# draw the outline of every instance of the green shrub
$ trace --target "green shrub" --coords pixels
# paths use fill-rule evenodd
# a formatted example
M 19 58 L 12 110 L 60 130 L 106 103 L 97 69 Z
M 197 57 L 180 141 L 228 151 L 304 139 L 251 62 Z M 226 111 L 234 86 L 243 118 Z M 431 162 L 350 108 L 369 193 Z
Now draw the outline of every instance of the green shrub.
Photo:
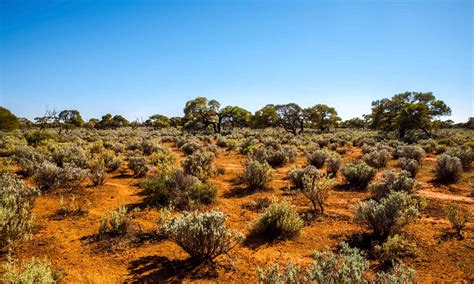
M 34 190 L 26 186 L 23 181 L 12 174 L 6 173 L 0 173 L 0 250 L 16 240 L 23 240 L 31 238 L 31 233 L 33 226 L 31 208 L 32 210 L 32 203 L 29 196 L 36 193 Z
M 374 283 L 389 284 L 395 284 L 414 283 L 414 277 L 415 271 L 414 269 L 403 264 L 398 264 L 389 272 L 378 272 L 376 275 Z
M 199 203 L 208 205 L 214 203 L 217 199 L 217 194 L 218 190 L 216 186 L 210 183 L 197 183 L 192 187 L 190 195 L 191 200 L 195 201 Z
M 226 215 L 219 211 L 212 211 L 203 213 L 195 212 L 185 212 L 182 216 L 172 217 L 168 222 L 163 225 L 161 230 L 166 237 L 175 242 L 185 251 L 190 255 L 191 259 L 199 263 L 212 261 L 217 257 L 222 254 L 229 252 L 235 245 L 239 243 L 242 237 L 239 233 L 230 230 L 225 227 Z
M 366 189 L 371 180 L 375 177 L 376 169 L 373 168 L 364 163 L 352 164 L 354 163 L 349 163 L 342 168 L 341 172 L 346 180 L 351 186 L 356 187 L 362 190 Z
M 243 172 L 240 176 L 240 181 L 247 184 L 248 188 L 252 190 L 261 189 L 265 188 L 270 179 L 270 171 L 271 167 L 266 163 L 261 163 L 257 161 L 251 161 L 247 163 Z
M 384 198 L 378 201 L 374 200 L 370 200 L 362 202 L 358 205 L 354 219 L 358 223 L 365 226 L 371 230 L 374 236 L 384 239 L 393 234 L 397 233 L 406 225 L 414 221 L 419 216 L 419 210 L 413 203 L 412 197 L 404 192 L 392 191 Z
M 106 168 L 102 161 L 94 161 L 89 164 L 89 172 L 88 176 L 89 178 L 92 182 L 94 186 L 102 185 L 105 183 L 105 179 L 107 175 L 106 172 Z
M 282 149 L 278 149 L 280 150 L 273 151 L 269 151 L 269 153 L 267 153 L 267 157 L 266 160 L 270 166 L 271 166 L 274 168 L 281 167 L 289 161 L 289 159 L 286 152 Z
M 276 238 L 281 239 L 290 239 L 298 235 L 304 223 L 300 216 L 290 204 L 285 202 L 280 203 L 274 203 L 270 205 L 257 221 L 252 230 L 251 235 L 258 235 L 265 238 L 274 239 Z
M 472 148 L 466 147 L 458 147 L 450 150 L 446 153 L 452 157 L 456 157 L 460 159 L 462 166 L 464 170 L 468 170 L 471 166 L 471 164 L 474 159 L 474 151 L 470 149 Z
M 364 283 L 368 282 L 365 277 L 369 267 L 369 263 L 364 256 L 361 251 L 355 248 L 351 248 L 346 244 L 342 242 L 339 254 L 334 253 L 328 249 L 318 252 L 314 252 L 312 256 L 314 260 L 307 268 L 303 269 L 290 263 L 285 268 L 282 274 L 277 264 L 264 271 L 257 269 L 257 274 L 259 283 L 271 284 L 276 283 L 280 284 L 289 283 Z
M 320 177 L 319 175 L 309 174 L 307 173 L 303 175 L 302 180 L 303 186 L 301 191 L 307 199 L 309 199 L 313 207 L 315 213 L 319 212 L 320 214 L 324 214 L 324 205 L 330 193 L 330 189 L 336 184 L 336 181 L 326 176 Z
M 29 146 L 37 146 L 43 143 L 44 141 L 49 140 L 54 140 L 57 138 L 52 134 L 47 132 L 39 131 L 34 131 L 30 132 L 26 132 L 24 135 L 25 138 Z
M 32 258 L 30 261 L 24 262 L 19 266 L 13 262 L 5 262 L 2 266 L 4 273 L 3 277 L 0 278 L 2 283 L 13 284 L 22 284 L 33 283 L 44 284 L 57 283 L 55 275 L 52 269 L 49 261 Z
M 133 171 L 134 176 L 139 177 L 143 176 L 147 173 L 148 169 L 146 158 L 142 156 L 133 156 L 128 158 L 128 168 Z
M 131 226 L 131 218 L 129 212 L 125 206 L 121 206 L 111 212 L 111 213 L 107 212 L 101 217 L 99 231 L 99 235 L 102 236 L 106 234 L 111 235 L 119 236 L 121 235 L 125 235 L 130 232 Z
M 215 174 L 213 163 L 215 157 L 213 153 L 207 152 L 197 152 L 192 154 L 187 157 L 182 162 L 182 166 L 185 173 L 196 177 L 202 181 L 207 181 L 211 176 Z
M 319 176 L 321 175 L 319 171 L 316 167 L 312 166 L 307 166 L 307 167 L 300 169 L 296 169 L 289 171 L 288 176 L 294 187 L 301 190 L 304 186 L 303 181 L 303 177 L 305 174 L 310 175 L 315 175 Z
M 401 262 L 402 258 L 407 257 L 415 257 L 417 253 L 417 248 L 415 243 L 412 243 L 406 240 L 402 237 L 397 234 L 387 238 L 381 245 L 374 245 L 374 251 L 375 255 L 379 258 L 382 263 L 387 264 L 394 265 Z
M 390 156 L 389 152 L 385 149 L 380 149 L 382 150 L 376 150 L 369 153 L 363 156 L 363 159 L 365 163 L 372 167 L 377 168 L 381 168 L 385 167 L 388 162 L 390 158 Z
M 75 188 L 79 187 L 86 177 L 87 175 L 87 171 L 83 169 L 76 167 L 72 164 L 65 163 L 62 168 L 57 166 L 57 165 L 48 161 L 44 161 L 44 162 L 38 165 L 35 173 L 33 177 L 36 184 L 42 191 L 46 191 L 55 189 L 60 188 L 68 189 Z
M 161 207 L 166 206 L 171 206 L 180 209 L 191 209 L 194 205 L 194 203 L 209 204 L 213 203 L 217 198 L 217 188 L 213 185 L 209 183 L 201 183 L 195 176 L 187 175 L 181 170 L 174 170 L 170 172 L 160 171 L 156 175 L 147 178 L 140 183 L 140 186 L 144 189 L 145 201 L 147 204 Z
M 326 151 L 322 150 L 318 150 L 310 153 L 307 153 L 307 157 L 309 164 L 319 169 L 323 167 L 325 162 L 328 157 L 328 153 Z
M 470 220 L 470 211 L 467 209 L 457 205 L 451 205 L 446 208 L 446 215 L 456 233 L 459 237 L 462 237 L 462 231 Z
M 415 178 L 419 170 L 420 166 L 420 164 L 415 160 L 414 159 L 400 158 L 399 160 L 399 164 L 402 170 L 409 172 L 411 177 L 414 178 Z
M 190 155 L 198 151 L 202 151 L 202 145 L 198 142 L 194 141 L 190 141 L 182 145 L 181 148 L 186 155 Z
M 414 146 L 402 146 L 398 148 L 394 151 L 394 157 L 399 158 L 413 159 L 420 163 L 425 153 L 423 149 L 419 146 L 418 146 L 412 145 Z
M 339 155 L 334 153 L 335 154 L 330 154 L 326 160 L 327 168 L 327 172 L 330 176 L 334 177 L 338 174 L 337 173 L 341 167 L 341 163 L 342 161 Z
M 370 189 L 373 194 L 374 199 L 379 200 L 385 197 L 393 191 L 404 192 L 409 194 L 413 193 L 416 182 L 414 179 L 410 178 L 410 174 L 405 171 L 400 172 L 397 177 L 396 170 L 388 170 L 383 173 L 381 181 L 370 186 Z
M 438 157 L 436 166 L 435 171 L 436 169 L 436 177 L 439 182 L 446 183 L 448 184 L 457 182 L 460 178 L 462 173 L 462 164 L 460 159 L 456 157 L 452 157 L 446 154 L 443 154 Z

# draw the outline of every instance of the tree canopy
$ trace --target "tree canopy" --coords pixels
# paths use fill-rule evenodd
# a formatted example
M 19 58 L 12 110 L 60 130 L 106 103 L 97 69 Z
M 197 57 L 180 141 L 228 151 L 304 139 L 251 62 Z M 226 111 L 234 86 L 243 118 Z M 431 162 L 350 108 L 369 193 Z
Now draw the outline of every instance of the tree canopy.
M 426 93 L 418 92 L 406 92 L 395 95 L 390 99 L 386 98 L 381 100 L 374 101 L 372 104 L 372 112 L 369 116 L 370 120 L 370 126 L 374 129 L 386 131 L 396 132 L 400 138 L 404 137 L 408 131 L 421 130 L 431 137 L 432 120 L 437 117 L 451 114 L 451 110 L 442 100 L 437 100 L 431 92 Z
M 17 129 L 19 126 L 19 121 L 17 117 L 7 109 L 3 107 L 0 107 L 0 130 L 3 131 L 11 131 Z

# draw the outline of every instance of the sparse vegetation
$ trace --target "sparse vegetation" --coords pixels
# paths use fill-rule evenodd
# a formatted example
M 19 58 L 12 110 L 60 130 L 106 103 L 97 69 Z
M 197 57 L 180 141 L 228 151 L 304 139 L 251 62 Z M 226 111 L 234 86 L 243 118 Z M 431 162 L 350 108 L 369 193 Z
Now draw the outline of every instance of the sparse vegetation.
M 252 230 L 252 235 L 255 235 L 270 239 L 290 239 L 298 235 L 304 223 L 300 216 L 290 204 L 285 202 L 271 204 L 260 217 L 257 221 Z
M 413 203 L 411 200 L 411 196 L 404 192 L 392 191 L 386 197 L 379 200 L 380 201 L 370 200 L 362 202 L 358 205 L 354 219 L 358 223 L 365 226 L 371 230 L 374 236 L 385 239 L 389 236 L 397 233 L 406 225 L 414 221 L 419 215 L 419 210 Z
M 459 180 L 461 176 L 462 172 L 462 164 L 460 159 L 456 157 L 452 157 L 446 154 L 443 154 L 438 157 L 436 166 L 435 171 L 436 169 L 436 176 L 438 180 L 443 183 L 453 183 Z
M 240 180 L 247 185 L 249 189 L 253 190 L 260 189 L 264 189 L 266 185 L 270 179 L 270 171 L 271 167 L 267 164 L 256 161 L 251 161 L 247 163 L 241 177 L 240 175 Z
M 234 231 L 227 229 L 224 224 L 227 218 L 225 214 L 219 211 L 211 211 L 202 213 L 196 212 L 184 212 L 182 216 L 177 216 L 170 219 L 162 228 L 165 236 L 175 242 L 181 247 L 190 255 L 191 259 L 197 262 L 210 262 L 220 255 L 226 253 L 232 249 L 242 238 L 240 234 Z
M 341 172 L 348 183 L 352 186 L 362 190 L 366 189 L 371 180 L 375 177 L 376 169 L 373 168 L 364 163 L 360 163 L 356 164 L 351 163 L 346 165 L 342 168 Z
M 458 237 L 462 237 L 462 232 L 466 226 L 470 219 L 471 215 L 468 209 L 462 207 L 458 205 L 451 205 L 446 208 L 446 215 L 453 229 L 456 233 Z

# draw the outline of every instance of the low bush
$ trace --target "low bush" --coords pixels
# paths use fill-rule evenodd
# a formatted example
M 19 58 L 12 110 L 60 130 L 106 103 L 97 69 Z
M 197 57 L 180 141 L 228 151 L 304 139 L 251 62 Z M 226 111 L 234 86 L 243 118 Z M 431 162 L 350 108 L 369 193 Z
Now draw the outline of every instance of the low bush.
M 394 266 L 396 264 L 401 262 L 404 257 L 415 257 L 417 253 L 417 247 L 415 243 L 412 243 L 406 240 L 402 237 L 397 234 L 387 238 L 381 245 L 374 245 L 374 253 L 376 256 L 382 263 L 387 264 Z
M 415 178 L 420 168 L 420 164 L 414 159 L 400 158 L 399 160 L 399 164 L 402 170 L 409 172 L 411 177 L 414 178 Z
M 33 257 L 30 261 L 24 262 L 19 265 L 17 263 L 9 261 L 10 262 L 5 262 L 2 266 L 4 273 L 0 279 L 2 283 L 15 284 L 39 283 L 43 284 L 58 283 L 54 271 L 52 270 L 50 262 L 46 260 L 41 260 Z
M 365 226 L 371 230 L 374 236 L 384 239 L 393 234 L 397 233 L 406 225 L 414 221 L 419 216 L 419 210 L 413 203 L 411 196 L 405 193 L 396 191 L 392 191 L 384 198 L 378 201 L 374 200 L 370 200 L 362 202 L 358 205 L 354 219 L 358 223 Z
M 271 239 L 290 239 L 298 235 L 304 223 L 294 208 L 289 203 L 284 202 L 280 203 L 275 203 L 271 204 L 259 218 L 252 229 L 251 235 L 262 236 L 260 237 Z
M 52 134 L 47 132 L 41 131 L 34 131 L 30 132 L 26 132 L 24 135 L 25 138 L 29 146 L 37 146 L 48 140 L 54 140 L 57 138 Z
M 327 171 L 328 175 L 334 177 L 338 174 L 337 173 L 341 167 L 341 163 L 342 161 L 339 155 L 334 153 L 327 156 L 329 157 L 326 159 Z
M 203 204 L 208 205 L 214 203 L 217 199 L 217 194 L 218 190 L 216 186 L 210 183 L 196 183 L 192 188 L 190 194 L 190 199 L 193 201 Z
M 385 283 L 389 284 L 404 283 L 415 283 L 414 280 L 415 271 L 414 269 L 403 264 L 396 264 L 390 272 L 385 272 L 383 271 L 376 273 L 374 283 Z
M 102 185 L 105 183 L 105 179 L 107 175 L 106 170 L 106 168 L 102 161 L 94 161 L 89 164 L 89 171 L 88 176 L 89 178 L 92 182 L 94 186 L 97 186 Z
M 187 157 L 182 161 L 182 165 L 184 173 L 195 176 L 202 181 L 207 181 L 211 176 L 215 174 L 215 172 L 213 164 L 215 156 L 209 152 L 197 152 L 192 154 Z
M 226 215 L 219 211 L 212 211 L 203 213 L 195 212 L 186 212 L 181 216 L 173 217 L 166 223 L 162 226 L 161 230 L 166 237 L 175 242 L 185 251 L 189 254 L 192 260 L 198 263 L 206 262 L 210 262 L 220 255 L 229 252 L 235 245 L 239 243 L 242 237 L 239 233 L 230 230 L 225 227 Z
M 202 146 L 199 142 L 193 141 L 191 141 L 184 144 L 180 147 L 186 155 L 190 155 L 198 151 L 202 151 Z
M 31 208 L 32 210 L 32 202 L 30 196 L 36 193 L 36 191 L 26 186 L 23 181 L 12 174 L 6 173 L 0 173 L 0 250 L 17 240 L 23 240 L 31 238 L 31 234 L 33 226 Z
M 404 192 L 409 194 L 413 193 L 416 183 L 414 179 L 410 178 L 410 174 L 405 171 L 400 172 L 397 176 L 396 170 L 386 170 L 382 175 L 382 180 L 379 182 L 371 185 L 370 189 L 373 195 L 374 199 L 379 200 L 385 197 L 393 191 Z
M 319 212 L 320 214 L 324 214 L 324 205 L 330 193 L 330 189 L 336 184 L 336 181 L 326 176 L 321 177 L 317 174 L 307 174 L 303 174 L 302 180 L 303 186 L 301 190 L 305 197 L 310 200 L 312 206 L 315 213 Z
M 446 154 L 443 154 L 438 157 L 436 166 L 435 171 L 436 169 L 436 177 L 439 182 L 448 184 L 457 182 L 460 178 L 462 173 L 462 164 L 460 159 L 456 157 L 452 157 Z
M 377 168 L 384 168 L 388 162 L 390 158 L 390 156 L 389 152 L 385 149 L 383 149 L 379 150 L 373 151 L 363 156 L 363 159 L 365 163 L 372 167 Z
M 446 153 L 452 157 L 456 157 L 460 159 L 463 169 L 466 170 L 470 169 L 472 162 L 474 159 L 474 152 L 470 147 L 464 146 L 466 147 L 457 147 L 450 150 Z
M 133 156 L 128 158 L 128 168 L 133 172 L 134 176 L 139 177 L 143 176 L 147 173 L 148 169 L 146 158 L 142 156 Z
M 56 211 L 55 215 L 59 217 L 66 217 L 83 215 L 87 213 L 87 211 L 83 208 L 83 204 L 77 202 L 75 196 L 71 194 L 69 201 L 65 202 L 63 196 L 61 196 L 60 201 L 60 208 Z
M 34 174 L 33 178 L 36 184 L 42 191 L 46 191 L 55 189 L 60 188 L 69 189 L 79 187 L 84 180 L 87 176 L 87 171 L 83 169 L 76 167 L 71 164 L 65 163 L 63 167 L 59 167 L 55 164 L 48 161 L 44 161 L 44 162 L 38 165 Z
M 323 167 L 325 162 L 328 157 L 328 153 L 326 151 L 322 150 L 318 150 L 313 152 L 307 153 L 307 157 L 309 164 L 319 169 Z
M 279 266 L 275 265 L 265 271 L 257 269 L 259 283 L 269 284 L 278 283 L 367 283 L 366 274 L 369 268 L 369 262 L 365 257 L 361 251 L 355 248 L 350 248 L 347 244 L 342 243 L 339 253 L 337 254 L 328 249 L 324 251 L 315 251 L 312 256 L 314 260 L 305 270 L 290 263 L 285 268 L 283 273 L 279 272 Z
M 272 201 L 270 198 L 266 197 L 261 197 L 259 198 L 254 199 L 256 200 L 251 200 L 250 202 L 243 204 L 243 208 L 251 211 L 258 212 L 262 212 L 266 209 L 271 205 Z
M 402 146 L 394 150 L 394 157 L 396 158 L 400 158 L 413 159 L 420 163 L 422 158 L 425 154 L 425 151 L 420 146 L 410 145 L 408 146 Z
M 171 172 L 160 171 L 156 175 L 147 178 L 140 183 L 140 185 L 144 190 L 145 202 L 150 205 L 161 207 L 171 206 L 180 209 L 191 209 L 195 203 L 208 204 L 213 203 L 217 197 L 217 188 L 209 183 L 201 183 L 195 176 L 187 175 L 181 170 L 172 170 Z
M 278 149 L 280 150 L 273 151 L 269 151 L 267 154 L 266 160 L 270 166 L 274 168 L 281 167 L 289 161 L 289 159 L 286 152 L 282 149 Z
M 470 212 L 469 210 L 458 205 L 451 205 L 446 208 L 445 212 L 447 218 L 451 224 L 452 227 L 458 236 L 458 237 L 462 237 L 462 231 L 466 226 L 470 219 Z
M 303 176 L 306 175 L 317 175 L 318 177 L 321 175 L 319 171 L 316 167 L 312 166 L 307 166 L 307 167 L 300 169 L 296 169 L 289 171 L 288 176 L 294 187 L 301 190 L 304 186 L 303 181 Z
M 131 226 L 131 218 L 126 206 L 122 206 L 115 209 L 111 212 L 107 212 L 101 217 L 99 231 L 99 236 L 109 235 L 118 236 L 125 235 L 130 232 Z
M 250 190 L 264 189 L 269 181 L 270 179 L 270 171 L 271 167 L 266 163 L 262 163 L 258 161 L 249 161 L 245 167 L 243 173 L 239 176 L 240 181 L 246 184 Z
M 373 168 L 364 163 L 360 163 L 356 164 L 352 163 L 348 163 L 341 170 L 342 174 L 348 183 L 352 186 L 358 188 L 362 190 L 366 189 L 371 180 L 375 177 L 376 169 Z
M 56 146 L 51 150 L 51 161 L 55 163 L 60 167 L 63 167 L 65 163 L 74 164 L 76 167 L 85 168 L 87 167 L 87 157 L 85 152 L 82 148 L 78 146 L 73 144 L 74 145 Z

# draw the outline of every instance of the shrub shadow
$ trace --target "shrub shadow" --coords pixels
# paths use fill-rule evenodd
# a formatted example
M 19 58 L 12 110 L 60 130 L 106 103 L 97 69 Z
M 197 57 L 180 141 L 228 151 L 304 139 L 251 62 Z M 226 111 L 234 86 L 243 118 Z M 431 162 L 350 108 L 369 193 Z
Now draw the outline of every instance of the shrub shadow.
M 129 264 L 128 271 L 133 276 L 126 282 L 133 283 L 182 283 L 185 278 L 189 277 L 193 279 L 212 279 L 217 277 L 218 275 L 215 265 L 212 263 L 207 265 L 203 263 L 197 263 L 191 259 L 181 260 L 169 260 L 168 258 L 161 256 L 146 256 L 132 261 Z

